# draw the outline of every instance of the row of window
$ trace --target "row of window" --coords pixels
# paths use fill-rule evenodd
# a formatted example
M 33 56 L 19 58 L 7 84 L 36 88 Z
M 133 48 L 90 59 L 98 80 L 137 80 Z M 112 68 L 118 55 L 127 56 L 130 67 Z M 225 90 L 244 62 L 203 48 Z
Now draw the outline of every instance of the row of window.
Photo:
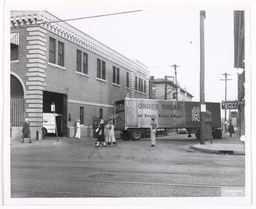
M 64 57 L 65 53 L 65 47 L 64 43 L 55 39 L 51 37 L 49 39 L 49 63 L 56 64 L 62 67 L 66 66 L 65 65 L 65 61 Z M 83 74 L 88 75 L 88 54 L 77 49 L 76 54 L 76 72 L 82 73 Z M 106 80 L 106 62 L 102 60 L 98 59 L 97 60 L 97 78 L 102 80 Z M 135 79 L 135 90 L 141 92 L 146 93 L 146 81 L 136 76 Z M 120 85 L 120 70 L 117 66 L 113 66 L 112 71 L 112 82 L 117 85 Z M 11 45 L 11 60 L 18 60 L 18 45 L 12 44 Z M 130 78 L 129 72 L 126 72 L 126 88 L 130 88 Z
M 140 78 L 139 79 L 136 75 L 135 78 L 135 90 L 145 93 L 146 93 L 146 80 L 144 80 Z
M 49 62 L 53 64 L 57 64 L 60 66 L 64 67 L 64 43 L 63 43 L 59 41 L 58 42 L 54 39 L 50 37 L 49 42 Z M 76 71 L 83 74 L 88 75 L 88 54 L 77 49 L 76 54 Z M 97 60 L 97 78 L 99 79 L 106 80 L 106 62 L 102 60 L 98 59 Z M 120 70 L 117 66 L 113 66 L 112 71 L 112 82 L 115 84 L 120 85 Z M 126 72 L 126 87 L 129 88 L 130 86 L 130 81 L 129 76 L 130 76 L 128 72 Z M 143 92 L 144 92 L 141 87 L 139 84 L 140 88 L 136 89 L 137 90 Z M 57 60 L 56 58 L 56 54 L 58 54 Z M 56 44 L 56 43 L 58 43 L 58 48 Z

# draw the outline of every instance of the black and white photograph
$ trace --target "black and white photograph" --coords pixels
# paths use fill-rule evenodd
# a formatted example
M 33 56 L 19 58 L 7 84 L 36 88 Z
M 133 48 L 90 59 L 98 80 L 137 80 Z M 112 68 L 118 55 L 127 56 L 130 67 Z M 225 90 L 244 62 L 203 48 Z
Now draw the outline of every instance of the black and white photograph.
M 4 9 L 4 54 L 4 109 L 3 113 L 4 141 L 4 176 L 3 187 L 4 205 L 85 205 L 109 208 L 118 206 L 163 206 L 228 205 L 248 205 L 252 203 L 251 136 L 251 80 L 250 76 L 251 60 L 251 8 L 249 4 L 193 4 L 155 3 L 147 4 L 127 4 L 97 4 L 27 5 L 7 5 Z

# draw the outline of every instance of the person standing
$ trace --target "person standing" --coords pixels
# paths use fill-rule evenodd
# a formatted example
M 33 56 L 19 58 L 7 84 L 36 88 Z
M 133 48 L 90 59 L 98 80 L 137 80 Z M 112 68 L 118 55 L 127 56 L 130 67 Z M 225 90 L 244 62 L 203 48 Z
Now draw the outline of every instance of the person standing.
M 231 138 L 232 136 L 232 134 L 236 132 L 234 132 L 234 128 L 232 124 L 233 123 L 230 123 L 228 129 L 228 131 L 230 135 Z
M 98 141 L 98 132 L 99 124 L 97 120 L 96 119 L 92 127 L 93 133 L 94 142 L 94 146 L 96 146 Z
M 117 146 L 117 143 L 115 137 L 115 131 L 114 129 L 115 127 L 113 123 L 113 122 L 112 118 L 107 125 L 106 127 L 108 130 L 107 144 L 108 148 L 111 144 L 112 142 L 114 146 Z
M 156 137 L 157 125 L 155 121 L 155 118 L 151 118 L 151 147 L 155 147 L 156 142 L 156 138 L 154 137 Z
M 30 125 L 28 121 L 28 118 L 25 118 L 25 122 L 23 123 L 22 134 L 22 142 L 20 143 L 24 143 L 24 138 L 28 138 L 29 139 L 29 143 L 31 143 L 31 138 Z
M 104 120 L 102 119 L 101 118 L 100 123 L 98 130 L 98 142 L 96 146 L 97 147 L 101 146 L 105 147 L 105 139 L 104 128 L 105 130 L 104 124 Z
M 80 124 L 80 120 L 78 119 L 76 123 L 76 127 L 74 128 L 76 128 L 76 132 L 75 137 L 76 139 L 80 139 L 80 129 L 81 125 Z
M 97 138 L 97 134 L 96 129 L 98 128 L 99 124 L 97 120 L 96 119 L 92 127 L 93 133 L 93 138 Z

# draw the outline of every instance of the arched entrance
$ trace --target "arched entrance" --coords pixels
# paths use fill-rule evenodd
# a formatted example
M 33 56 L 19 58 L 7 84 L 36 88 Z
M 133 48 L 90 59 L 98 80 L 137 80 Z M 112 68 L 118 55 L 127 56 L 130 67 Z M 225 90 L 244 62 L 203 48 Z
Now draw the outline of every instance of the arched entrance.
M 25 111 L 24 96 L 24 92 L 23 87 L 21 83 L 18 78 L 13 75 L 11 75 L 10 86 L 10 94 L 11 98 L 10 105 L 10 117 L 11 127 L 21 127 L 23 123 L 25 116 Z

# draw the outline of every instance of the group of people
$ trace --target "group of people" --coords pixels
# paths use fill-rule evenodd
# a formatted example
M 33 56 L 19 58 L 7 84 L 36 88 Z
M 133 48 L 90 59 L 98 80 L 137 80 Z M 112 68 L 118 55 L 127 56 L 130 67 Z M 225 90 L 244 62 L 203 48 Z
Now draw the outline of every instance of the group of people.
M 102 118 L 99 123 L 96 120 L 92 128 L 93 130 L 93 137 L 95 140 L 94 146 L 97 147 L 101 146 L 103 147 L 108 146 L 108 148 L 112 144 L 117 147 L 117 143 L 115 137 L 115 127 L 113 123 L 113 119 L 110 119 L 106 126 L 104 125 L 104 121 Z M 29 139 L 29 143 L 31 143 L 31 137 L 30 128 L 28 120 L 28 118 L 26 118 L 24 124 L 23 122 L 22 135 L 22 141 L 20 142 L 24 143 L 24 139 L 27 138 Z M 157 125 L 154 118 L 152 118 L 151 125 L 151 146 L 155 147 L 155 141 L 156 143 L 155 137 L 156 133 Z M 80 120 L 78 119 L 76 123 L 76 129 L 75 138 L 78 139 L 80 138 Z
M 113 119 L 110 119 L 106 126 L 104 125 L 104 121 L 102 118 L 99 123 L 97 120 L 93 125 L 92 130 L 93 128 L 93 137 L 95 140 L 94 146 L 97 147 L 101 146 L 103 147 L 107 146 L 111 146 L 111 142 L 115 147 L 117 144 L 115 137 L 115 133 L 114 128 Z M 81 127 L 79 118 L 76 122 L 75 127 L 76 131 L 75 133 L 75 137 L 76 139 L 80 139 L 81 135 L 80 127 Z
M 92 128 L 93 130 L 93 136 L 95 140 L 94 146 L 97 147 L 110 147 L 112 143 L 116 147 L 117 145 L 117 143 L 115 137 L 115 128 L 113 123 L 113 119 L 110 119 L 106 126 L 104 125 L 104 121 L 105 120 L 101 119 L 100 122 L 96 121 L 95 122 Z
M 107 146 L 111 146 L 111 142 L 114 146 L 118 146 L 115 137 L 115 127 L 113 123 L 113 119 L 110 119 L 106 126 L 104 124 L 104 120 L 102 119 L 99 121 L 101 122 L 95 121 L 92 128 L 93 130 L 93 137 L 95 140 L 94 146 L 97 147 L 101 146 L 103 147 Z M 31 136 L 28 118 L 26 118 L 24 124 L 23 122 L 22 135 L 22 139 L 21 143 L 24 143 L 24 139 L 27 138 L 29 139 L 29 143 L 31 143 Z M 155 121 L 155 118 L 151 118 L 151 146 L 154 147 L 156 143 L 156 141 L 155 136 L 156 138 L 157 125 Z M 75 138 L 80 138 L 80 120 L 78 119 L 76 123 L 76 129 Z M 228 128 L 228 130 L 231 138 L 233 133 L 235 133 L 232 123 L 231 122 Z

